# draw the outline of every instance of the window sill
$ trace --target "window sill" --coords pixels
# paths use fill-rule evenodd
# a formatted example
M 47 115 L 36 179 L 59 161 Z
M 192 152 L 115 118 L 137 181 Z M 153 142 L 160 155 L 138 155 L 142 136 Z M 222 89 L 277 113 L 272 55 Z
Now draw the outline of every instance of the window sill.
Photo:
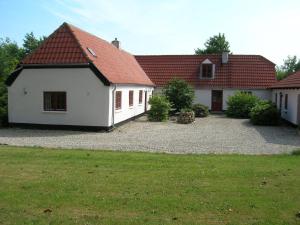
M 129 106 L 129 109 L 133 109 L 135 107 L 133 106 Z
M 48 113 L 61 114 L 65 114 L 68 112 L 66 111 L 41 111 L 44 113 Z
M 119 113 L 122 112 L 122 109 L 115 109 L 115 113 Z

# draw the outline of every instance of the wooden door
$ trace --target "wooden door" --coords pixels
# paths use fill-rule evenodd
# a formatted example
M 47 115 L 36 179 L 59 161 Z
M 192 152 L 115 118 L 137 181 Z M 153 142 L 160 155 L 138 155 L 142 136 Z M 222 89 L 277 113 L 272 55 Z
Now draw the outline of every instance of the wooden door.
M 222 111 L 223 107 L 222 108 L 223 104 L 223 91 L 221 90 L 212 90 L 212 96 L 211 111 L 219 112 Z

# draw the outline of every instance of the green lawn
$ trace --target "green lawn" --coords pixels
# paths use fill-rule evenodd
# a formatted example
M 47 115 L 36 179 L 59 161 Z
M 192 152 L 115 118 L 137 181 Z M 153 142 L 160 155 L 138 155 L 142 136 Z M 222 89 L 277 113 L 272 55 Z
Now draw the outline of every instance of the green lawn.
M 300 224 L 300 219 L 295 216 L 300 210 L 300 156 L 281 155 L 277 156 L 205 155 L 177 155 L 138 153 L 130 153 L 103 151 L 61 150 L 0 146 L 0 224 L 111 224 L 115 225 L 126 224 L 159 224 L 163 225 L 170 224 L 265 224 Z

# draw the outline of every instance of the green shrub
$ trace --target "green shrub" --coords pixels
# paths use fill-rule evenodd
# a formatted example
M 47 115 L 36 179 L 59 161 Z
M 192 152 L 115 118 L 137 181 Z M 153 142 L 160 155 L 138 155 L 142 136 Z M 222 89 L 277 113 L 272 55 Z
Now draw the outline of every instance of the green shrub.
M 292 153 L 291 154 L 296 156 L 300 156 L 300 149 L 299 149 L 292 151 Z
M 4 83 L 0 82 L 0 126 L 7 126 L 8 124 L 8 120 L 7 103 L 7 91 L 5 86 Z
M 192 108 L 195 113 L 195 116 L 198 117 L 205 117 L 209 115 L 209 110 L 207 106 L 200 104 L 194 104 Z
M 278 125 L 279 121 L 280 118 L 279 113 L 276 107 L 272 102 L 268 101 L 260 101 L 251 109 L 250 116 L 251 122 L 256 125 Z
M 149 105 L 150 103 L 151 107 L 148 113 L 148 117 L 149 121 L 164 121 L 168 120 L 169 114 L 170 108 L 171 110 L 171 105 L 167 98 L 165 96 L 159 95 L 153 95 L 149 100 Z
M 251 94 L 242 92 L 236 92 L 233 96 L 229 96 L 228 99 L 227 103 L 228 107 L 226 113 L 226 115 L 229 117 L 240 118 L 249 118 L 249 114 L 251 110 L 259 100 L 259 98 Z
M 191 108 L 192 106 L 193 101 L 194 97 L 194 89 L 185 81 L 180 79 L 176 79 L 176 78 L 171 80 L 163 90 L 163 92 L 174 108 L 176 112 L 178 112 L 182 109 L 187 108 Z

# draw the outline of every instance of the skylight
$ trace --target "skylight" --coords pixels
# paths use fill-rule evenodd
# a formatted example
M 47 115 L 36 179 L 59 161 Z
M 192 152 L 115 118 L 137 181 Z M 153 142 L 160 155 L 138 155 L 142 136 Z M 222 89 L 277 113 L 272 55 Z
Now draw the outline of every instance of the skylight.
M 90 48 L 88 46 L 87 49 L 94 57 L 97 57 L 96 53 Z

